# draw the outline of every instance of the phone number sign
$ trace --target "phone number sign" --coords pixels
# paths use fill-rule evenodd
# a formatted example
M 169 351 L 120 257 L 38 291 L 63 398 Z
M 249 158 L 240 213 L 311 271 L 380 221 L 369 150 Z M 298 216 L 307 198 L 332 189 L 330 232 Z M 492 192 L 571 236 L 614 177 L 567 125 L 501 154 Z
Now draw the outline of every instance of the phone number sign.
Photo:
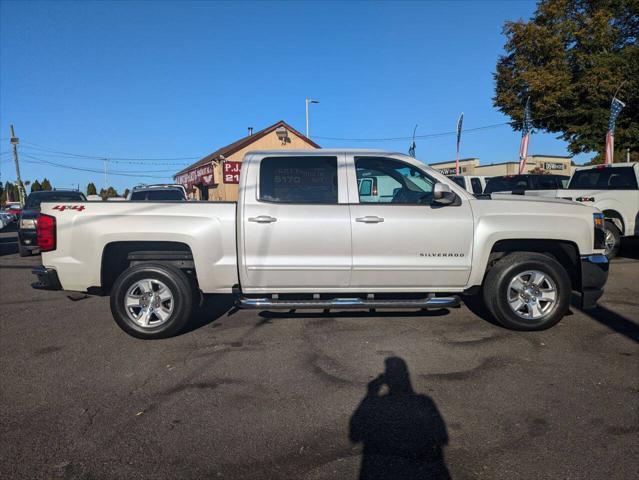
M 240 175 L 241 167 L 242 163 L 233 161 L 225 161 L 223 165 L 223 182 L 226 184 L 238 184 Z

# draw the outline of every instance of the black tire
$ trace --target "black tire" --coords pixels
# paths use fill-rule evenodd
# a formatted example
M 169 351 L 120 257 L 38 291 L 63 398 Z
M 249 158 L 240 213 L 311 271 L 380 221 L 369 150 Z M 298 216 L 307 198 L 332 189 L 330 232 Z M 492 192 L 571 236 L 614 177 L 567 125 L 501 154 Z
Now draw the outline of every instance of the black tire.
M 173 336 L 183 329 L 189 320 L 193 306 L 194 296 L 192 285 L 186 274 L 177 267 L 156 263 L 145 263 L 128 268 L 117 278 L 111 290 L 110 301 L 111 309 L 114 319 L 120 328 L 130 335 L 142 339 L 154 339 L 165 338 Z M 130 316 L 125 305 L 125 299 L 129 290 L 138 282 L 145 279 L 156 280 L 168 288 L 172 297 L 172 310 L 165 321 L 157 325 L 142 326 L 134 321 Z M 155 317 L 157 321 L 160 317 Z
M 27 257 L 32 255 L 32 251 L 29 249 L 25 247 L 19 242 L 18 245 L 18 252 L 20 257 Z
M 511 330 L 530 331 L 545 330 L 557 324 L 566 313 L 570 305 L 571 285 L 569 276 L 565 268 L 552 257 L 548 255 L 530 252 L 516 252 L 505 256 L 495 263 L 486 275 L 483 288 L 483 295 L 486 306 L 501 325 Z M 553 281 L 556 291 L 556 297 L 554 302 L 549 304 L 548 310 L 539 318 L 522 318 L 508 304 L 509 287 L 511 280 L 520 274 L 531 270 L 539 271 Z
M 613 244 L 610 248 L 607 241 L 606 244 L 606 248 L 605 255 L 610 259 L 614 258 L 618 253 L 620 249 L 621 243 L 621 232 L 614 223 L 610 220 L 606 220 L 604 226 L 606 233 L 610 233 L 611 237 L 614 241 L 614 246 Z M 605 236 L 608 237 L 608 235 Z

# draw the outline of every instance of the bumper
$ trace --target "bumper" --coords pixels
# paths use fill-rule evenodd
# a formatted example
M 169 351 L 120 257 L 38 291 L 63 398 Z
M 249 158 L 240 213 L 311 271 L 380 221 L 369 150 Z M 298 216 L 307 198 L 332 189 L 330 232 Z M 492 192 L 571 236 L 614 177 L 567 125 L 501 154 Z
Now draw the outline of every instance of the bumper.
M 39 266 L 40 267 L 35 267 L 32 271 L 33 274 L 37 275 L 39 281 L 32 283 L 31 287 L 35 289 L 50 290 L 63 290 L 61 285 L 56 271 L 52 269 Z
M 581 309 L 589 309 L 597 307 L 597 301 L 603 294 L 603 287 L 607 280 L 609 266 L 608 259 L 605 255 L 589 255 L 581 257 Z
M 37 240 L 37 235 L 35 229 L 20 229 L 18 233 L 19 243 L 24 247 L 31 249 L 38 249 Z

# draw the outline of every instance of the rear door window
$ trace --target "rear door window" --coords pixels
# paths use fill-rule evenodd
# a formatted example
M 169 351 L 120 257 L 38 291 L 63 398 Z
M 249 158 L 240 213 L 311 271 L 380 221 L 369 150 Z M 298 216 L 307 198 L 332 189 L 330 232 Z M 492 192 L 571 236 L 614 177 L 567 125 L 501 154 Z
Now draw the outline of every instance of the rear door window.
M 472 190 L 474 194 L 481 194 L 483 189 L 482 188 L 481 181 L 477 178 L 471 178 L 471 184 Z
M 540 175 L 536 177 L 537 181 L 537 188 L 543 190 L 551 190 L 555 189 L 560 188 L 556 178 L 552 176 Z
M 450 178 L 461 187 L 465 189 L 466 189 L 465 181 L 464 177 L 460 176 L 455 176 Z
M 261 161 L 260 166 L 259 200 L 268 202 L 279 203 L 324 204 L 336 204 L 338 200 L 337 157 L 323 156 L 305 156 L 301 157 L 266 157 Z

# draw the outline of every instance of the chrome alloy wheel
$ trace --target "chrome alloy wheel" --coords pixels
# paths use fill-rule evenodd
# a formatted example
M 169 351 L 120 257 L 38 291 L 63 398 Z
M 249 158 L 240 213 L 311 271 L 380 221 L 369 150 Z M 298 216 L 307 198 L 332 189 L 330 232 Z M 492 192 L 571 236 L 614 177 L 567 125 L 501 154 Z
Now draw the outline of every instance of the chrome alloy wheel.
M 530 270 L 516 274 L 510 281 L 507 292 L 507 300 L 510 307 L 515 314 L 524 319 L 533 320 L 538 320 L 550 314 L 557 303 L 558 294 L 556 284 L 550 276 L 538 270 Z
M 126 311 L 130 319 L 140 326 L 146 328 L 156 327 L 167 321 L 173 311 L 174 305 L 173 295 L 170 289 L 161 281 L 154 279 L 142 279 L 133 284 L 128 290 L 124 300 Z

